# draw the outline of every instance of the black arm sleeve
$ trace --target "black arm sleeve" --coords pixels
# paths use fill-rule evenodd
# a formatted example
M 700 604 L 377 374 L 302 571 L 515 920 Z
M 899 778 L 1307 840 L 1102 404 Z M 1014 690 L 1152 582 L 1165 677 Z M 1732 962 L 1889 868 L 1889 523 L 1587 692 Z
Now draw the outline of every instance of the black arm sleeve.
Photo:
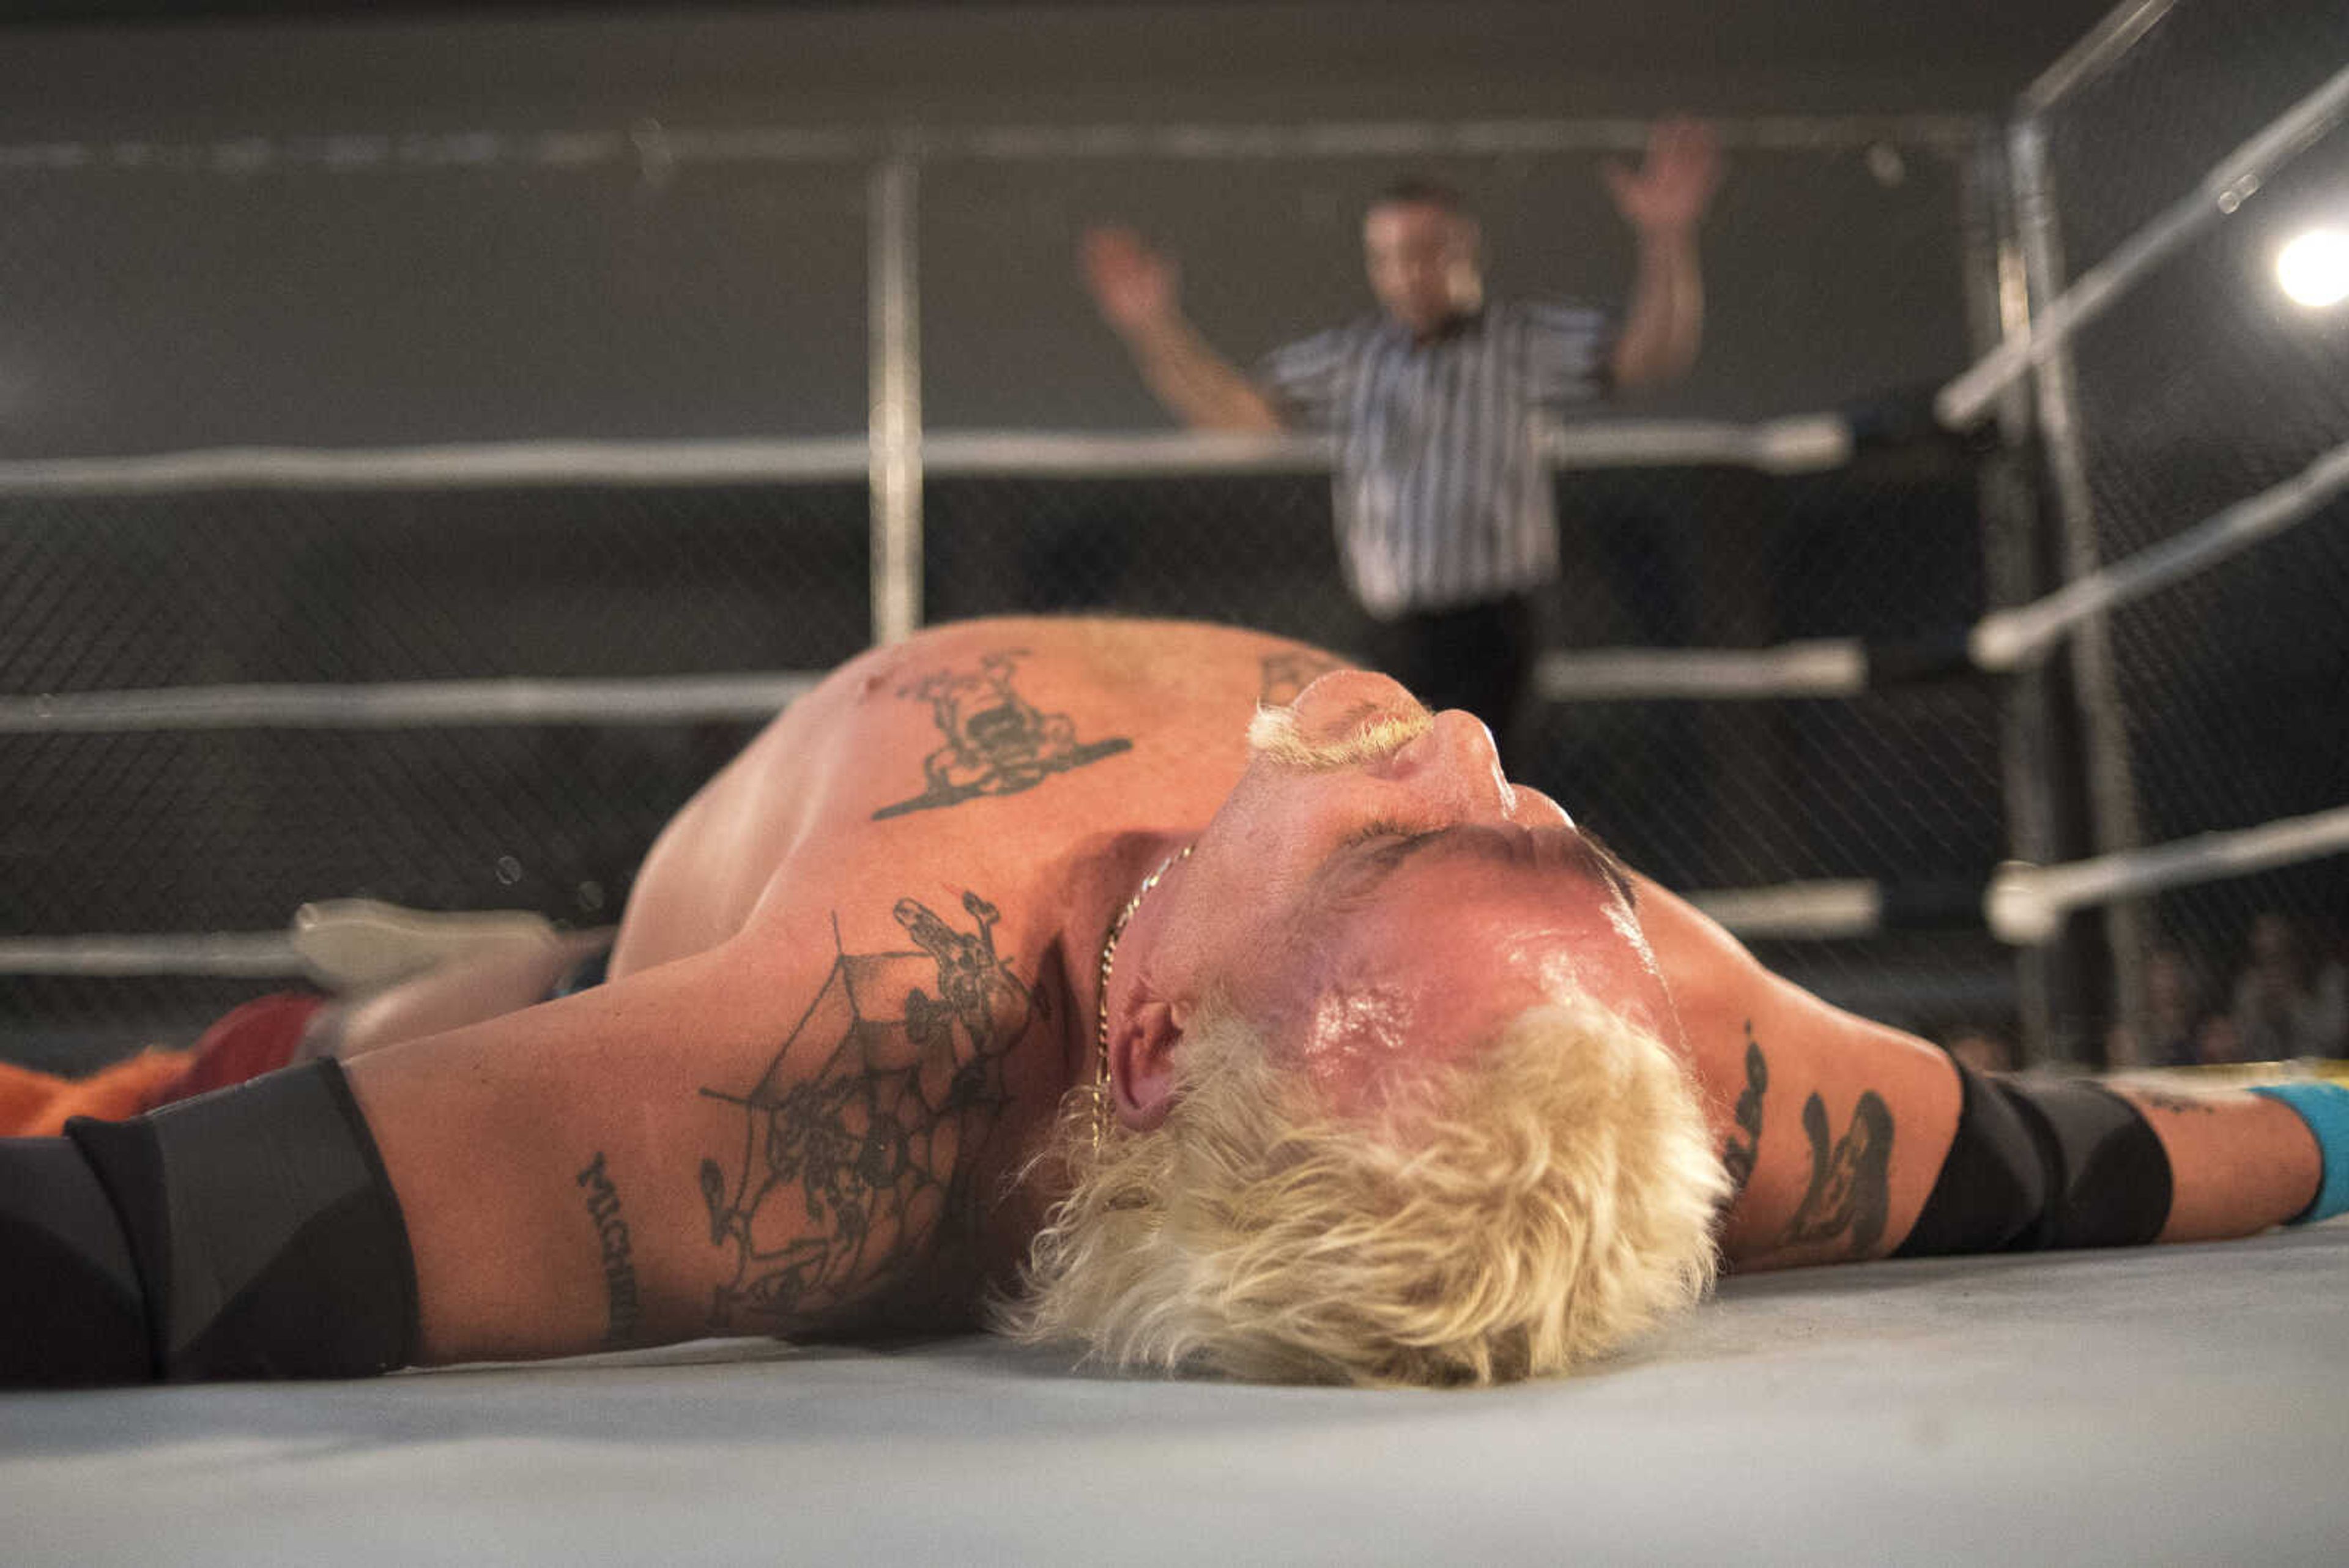
M 2155 1240 L 2167 1221 L 2173 1190 L 2168 1158 L 2156 1134 L 2132 1105 L 2098 1085 L 2075 1082 L 2028 1082 L 2001 1075 L 1980 1075 L 1953 1061 L 1962 1089 L 1961 1116 L 1951 1150 L 1920 1217 L 1895 1256 L 2145 1244 Z

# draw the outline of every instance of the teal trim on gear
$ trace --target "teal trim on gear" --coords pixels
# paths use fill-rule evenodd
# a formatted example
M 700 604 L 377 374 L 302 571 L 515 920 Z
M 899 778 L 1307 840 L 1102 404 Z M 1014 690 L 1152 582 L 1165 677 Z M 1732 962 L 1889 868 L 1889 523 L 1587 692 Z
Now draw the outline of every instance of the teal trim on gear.
M 2313 1223 L 2349 1210 L 2349 1089 L 2332 1083 L 2299 1083 L 2255 1087 L 2251 1092 L 2285 1104 L 2307 1124 L 2318 1143 L 2323 1170 L 2319 1190 L 2312 1204 L 2288 1222 L 2293 1224 Z

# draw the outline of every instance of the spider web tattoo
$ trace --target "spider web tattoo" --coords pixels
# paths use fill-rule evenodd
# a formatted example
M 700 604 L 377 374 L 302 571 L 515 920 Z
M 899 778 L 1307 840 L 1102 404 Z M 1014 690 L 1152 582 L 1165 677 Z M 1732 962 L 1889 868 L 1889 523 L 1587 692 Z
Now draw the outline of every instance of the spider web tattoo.
M 843 950 L 834 919 L 835 959 L 814 999 L 752 1087 L 739 1093 L 704 1087 L 704 1095 L 744 1108 L 744 1144 L 736 1176 L 710 1158 L 698 1168 L 713 1245 L 733 1249 L 734 1277 L 716 1289 L 709 1321 L 714 1329 L 780 1333 L 842 1306 L 908 1286 L 924 1265 L 969 1242 L 978 1220 L 976 1158 L 1007 1106 L 1002 1060 L 1033 1018 L 1050 1011 L 1045 993 L 1022 983 L 995 949 L 996 907 L 971 891 L 960 902 L 977 929 L 959 930 L 916 898 L 899 899 L 893 911 L 914 948 L 854 955 Z

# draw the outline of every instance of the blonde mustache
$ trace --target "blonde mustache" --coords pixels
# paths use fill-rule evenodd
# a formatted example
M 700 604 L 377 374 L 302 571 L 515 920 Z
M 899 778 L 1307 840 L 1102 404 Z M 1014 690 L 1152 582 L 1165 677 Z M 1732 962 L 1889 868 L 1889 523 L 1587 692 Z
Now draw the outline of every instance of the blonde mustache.
M 1250 723 L 1247 736 L 1251 753 L 1300 773 L 1331 771 L 1388 757 L 1433 728 L 1433 716 L 1422 706 L 1408 713 L 1381 713 L 1339 740 L 1315 741 L 1301 733 L 1297 714 L 1288 707 L 1259 707 Z

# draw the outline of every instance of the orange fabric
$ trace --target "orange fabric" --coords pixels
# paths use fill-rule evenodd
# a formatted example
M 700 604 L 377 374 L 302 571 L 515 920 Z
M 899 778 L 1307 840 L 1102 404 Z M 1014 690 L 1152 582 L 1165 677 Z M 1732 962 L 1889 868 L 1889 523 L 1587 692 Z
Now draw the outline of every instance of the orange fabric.
M 139 1115 L 159 1102 L 158 1094 L 185 1073 L 194 1051 L 151 1049 L 83 1078 L 73 1079 L 0 1062 L 0 1137 L 58 1136 L 68 1117 L 83 1115 L 114 1121 Z
M 306 1025 L 326 1000 L 316 995 L 280 992 L 243 1004 L 214 1023 L 191 1050 L 150 1049 L 77 1080 L 0 1062 L 0 1136 L 57 1136 L 69 1117 L 82 1115 L 108 1120 L 124 1119 L 177 1100 L 243 1081 L 286 1064 L 299 1046 Z

